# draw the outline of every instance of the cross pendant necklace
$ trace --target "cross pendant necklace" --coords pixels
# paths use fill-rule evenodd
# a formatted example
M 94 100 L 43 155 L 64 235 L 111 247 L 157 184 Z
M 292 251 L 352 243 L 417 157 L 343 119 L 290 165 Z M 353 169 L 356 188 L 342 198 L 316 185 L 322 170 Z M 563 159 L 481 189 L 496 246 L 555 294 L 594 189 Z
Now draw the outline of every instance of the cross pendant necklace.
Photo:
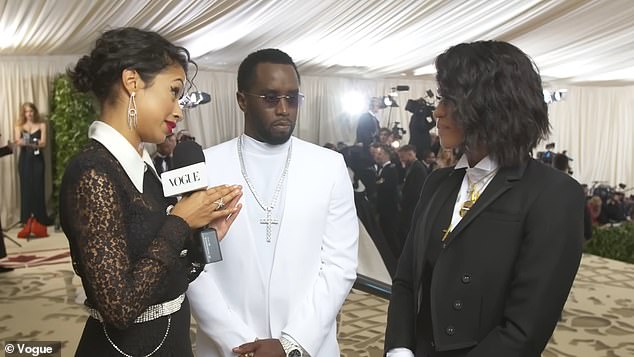
M 287 157 L 283 171 L 277 184 L 272 198 L 270 204 L 266 204 L 256 191 L 254 186 L 247 173 L 243 155 L 243 134 L 238 138 L 237 145 L 238 154 L 241 167 L 241 172 L 253 196 L 261 208 L 266 212 L 266 216 L 260 219 L 259 223 L 266 225 L 266 242 L 270 243 L 272 239 L 272 225 L 278 225 L 280 220 L 273 218 L 272 215 L 280 195 L 286 177 L 288 173 L 288 169 L 290 164 L 292 149 L 292 140 L 289 144 L 287 155 Z
M 279 220 L 276 219 L 272 217 L 272 207 L 267 207 L 266 212 L 266 217 L 260 219 L 260 224 L 265 224 L 266 226 L 266 241 L 269 242 L 271 241 L 272 231 L 272 225 L 276 225 L 279 224 Z

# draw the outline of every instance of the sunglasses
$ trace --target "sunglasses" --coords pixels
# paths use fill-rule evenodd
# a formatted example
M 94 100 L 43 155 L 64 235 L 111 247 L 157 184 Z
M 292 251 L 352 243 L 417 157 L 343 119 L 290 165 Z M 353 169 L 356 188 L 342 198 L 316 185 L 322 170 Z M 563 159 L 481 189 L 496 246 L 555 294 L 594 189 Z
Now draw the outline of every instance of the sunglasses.
M 296 94 L 286 95 L 275 95 L 271 94 L 261 95 L 245 92 L 241 92 L 244 94 L 255 97 L 260 98 L 268 107 L 273 107 L 277 106 L 282 99 L 285 99 L 287 104 L 292 107 L 297 107 L 303 104 L 304 100 L 304 94 L 300 92 Z

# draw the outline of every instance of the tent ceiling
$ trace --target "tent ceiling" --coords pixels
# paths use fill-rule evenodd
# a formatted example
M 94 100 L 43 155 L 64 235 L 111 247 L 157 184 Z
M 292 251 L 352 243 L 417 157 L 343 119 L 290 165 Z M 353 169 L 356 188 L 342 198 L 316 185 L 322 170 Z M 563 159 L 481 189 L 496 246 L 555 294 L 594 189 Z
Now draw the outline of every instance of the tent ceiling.
M 581 84 L 634 84 L 634 3 L 630 0 L 557 0 L 549 1 L 527 0 L 441 0 L 437 1 L 387 0 L 284 0 L 272 1 L 244 0 L 240 1 L 120 0 L 0 0 L 0 55 L 22 56 L 27 55 L 74 55 L 87 53 L 98 34 L 108 28 L 130 26 L 158 31 L 171 40 L 189 49 L 201 67 L 213 70 L 234 71 L 245 55 L 259 48 L 276 47 L 287 51 L 298 64 L 303 74 L 373 78 L 432 76 L 434 57 L 454 44 L 482 39 L 497 39 L 512 42 L 533 57 L 545 79 L 562 83 Z

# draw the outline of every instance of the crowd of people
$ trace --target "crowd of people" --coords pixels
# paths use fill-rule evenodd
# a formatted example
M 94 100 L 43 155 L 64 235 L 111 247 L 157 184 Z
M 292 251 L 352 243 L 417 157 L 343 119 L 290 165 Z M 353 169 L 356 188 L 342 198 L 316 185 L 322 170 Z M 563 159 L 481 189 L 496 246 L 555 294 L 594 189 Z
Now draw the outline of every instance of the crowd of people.
M 582 185 L 586 199 L 586 214 L 587 226 L 598 226 L 609 225 L 626 221 L 634 220 L 634 194 L 627 195 L 628 190 L 626 184 L 620 184 L 614 187 L 595 181 L 595 185 L 589 186 L 586 183 Z M 555 152 L 555 143 L 550 143 L 546 145 L 546 151 L 537 153 L 537 158 L 545 164 L 554 168 L 572 175 L 573 171 L 571 165 L 572 158 L 569 157 L 566 150 L 559 152 Z M 586 238 L 590 240 L 590 235 L 586 234 Z M 590 232 L 587 228 L 586 232 Z
M 89 315 L 76 352 L 78 356 L 101 355 L 192 356 L 190 311 L 197 322 L 197 354 L 202 356 L 251 357 L 330 357 L 339 355 L 336 318 L 357 276 L 358 215 L 377 241 L 393 280 L 384 350 L 388 357 L 539 356 L 550 338 L 574 279 L 581 256 L 584 202 L 581 186 L 567 174 L 547 168 L 529 155 L 550 130 L 540 77 L 530 58 L 514 45 L 494 40 L 455 45 L 436 58 L 440 101 L 433 114 L 438 133 L 395 149 L 393 131 L 379 126 L 377 97 L 360 119 L 355 145 L 316 146 L 292 136 L 304 98 L 299 71 L 291 57 L 278 49 L 261 49 L 246 56 L 238 68 L 236 100 L 244 116 L 244 132 L 235 138 L 202 151 L 210 186 L 175 199 L 164 195 L 160 174 L 173 168 L 172 155 L 177 143 L 195 139 L 187 132 L 172 132 L 184 115 L 178 99 L 190 88 L 196 66 L 186 49 L 175 45 L 156 33 L 127 27 L 104 32 L 91 50 L 68 72 L 77 90 L 94 94 L 102 110 L 88 131 L 89 143 L 68 164 L 60 187 L 60 223 L 69 242 L 73 267 L 84 287 Z M 19 234 L 45 236 L 48 220 L 43 202 L 43 160 L 40 150 L 46 146 L 48 132 L 34 105 L 26 103 L 16 129 L 14 143 L 20 150 L 23 230 Z M 222 261 L 206 265 L 194 249 L 202 230 L 214 229 L 221 244 Z M 158 144 L 153 158 L 142 144 Z

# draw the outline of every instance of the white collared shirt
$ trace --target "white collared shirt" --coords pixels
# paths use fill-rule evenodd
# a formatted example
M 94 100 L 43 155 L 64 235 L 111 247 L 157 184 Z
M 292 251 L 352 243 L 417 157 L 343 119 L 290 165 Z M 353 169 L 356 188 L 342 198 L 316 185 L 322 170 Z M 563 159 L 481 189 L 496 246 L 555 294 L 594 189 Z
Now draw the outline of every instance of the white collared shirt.
M 477 182 L 476 186 L 476 190 L 482 194 L 487 186 L 493 179 L 497 173 L 499 165 L 487 155 L 473 167 L 469 167 L 468 161 L 466 155 L 462 155 L 455 166 L 455 170 L 459 169 L 466 168 L 466 173 L 464 177 L 455 203 L 452 217 L 450 230 L 457 226 L 462 218 L 459 213 L 463 203 L 469 199 L 468 195 L 469 181 L 473 183 Z
M 99 142 L 116 158 L 135 187 L 141 193 L 143 193 L 143 180 L 147 165 L 151 167 L 156 176 L 156 171 L 154 167 L 153 162 L 149 154 L 144 148 L 141 156 L 128 140 L 116 130 L 108 124 L 102 121 L 97 120 L 90 125 L 88 133 L 89 138 Z

